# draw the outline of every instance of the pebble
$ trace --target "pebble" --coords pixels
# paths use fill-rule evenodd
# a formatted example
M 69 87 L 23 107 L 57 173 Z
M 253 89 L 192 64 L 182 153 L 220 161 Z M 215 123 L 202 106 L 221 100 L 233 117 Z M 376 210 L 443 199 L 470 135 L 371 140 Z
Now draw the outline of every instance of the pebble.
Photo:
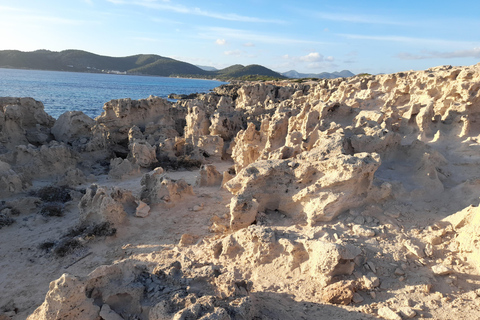
M 380 285 L 380 281 L 379 278 L 372 273 L 368 273 L 367 275 L 364 275 L 362 279 L 363 283 L 364 286 L 366 290 L 371 290 L 379 286 Z
M 358 293 L 354 293 L 353 297 L 352 298 L 352 302 L 356 303 L 360 303 L 364 301 L 364 298 Z
M 400 307 L 400 312 L 404 317 L 409 318 L 414 318 L 416 315 L 416 313 L 412 308 L 408 307 L 402 307 L 401 309 Z
M 447 275 L 452 273 L 453 271 L 445 266 L 443 265 L 435 265 L 431 267 L 431 268 L 434 274 L 439 275 Z
M 360 215 L 356 217 L 353 221 L 355 224 L 362 225 L 365 223 L 365 218 L 361 215 Z
M 392 320 L 402 320 L 402 318 L 395 312 L 388 307 L 383 307 L 378 310 L 378 315 L 383 318 L 385 319 Z
M 367 264 L 370 269 L 371 269 L 373 273 L 376 273 L 376 268 L 373 262 L 371 261 L 367 261 Z
M 400 268 L 396 268 L 394 272 L 394 274 L 398 276 L 402 276 L 406 274 L 405 273 L 404 270 Z
M 195 205 L 192 210 L 195 212 L 197 212 L 203 210 L 204 206 L 203 203 L 200 205 Z
M 144 218 L 148 216 L 150 213 L 150 206 L 148 206 L 145 202 L 141 201 L 136 201 L 137 205 L 136 211 L 135 215 L 138 217 Z
M 407 240 L 404 242 L 404 246 L 408 249 L 407 250 L 415 255 L 420 258 L 424 258 L 425 256 L 425 255 L 424 251 L 420 249 L 420 247 L 412 243 L 411 241 Z
M 433 256 L 433 248 L 432 244 L 428 243 L 427 243 L 425 247 L 424 251 L 426 255 L 426 256 L 430 257 Z
M 104 304 L 101 308 L 99 315 L 102 319 L 109 320 L 123 320 L 123 318 L 114 311 L 112 310 L 108 304 Z
M 375 231 L 369 228 L 359 225 L 354 225 L 352 229 L 355 234 L 359 236 L 366 237 L 374 237 L 375 235 Z

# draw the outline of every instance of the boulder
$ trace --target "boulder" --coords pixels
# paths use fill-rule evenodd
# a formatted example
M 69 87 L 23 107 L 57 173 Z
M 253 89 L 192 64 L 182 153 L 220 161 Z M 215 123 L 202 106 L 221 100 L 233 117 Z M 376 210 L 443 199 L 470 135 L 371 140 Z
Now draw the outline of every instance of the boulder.
M 99 316 L 100 308 L 95 304 L 93 299 L 87 297 L 85 291 L 86 287 L 85 282 L 78 278 L 64 273 L 60 278 L 51 282 L 44 302 L 27 319 L 30 320 L 47 320 L 70 319 L 88 320 L 95 319 Z
M 175 181 L 156 171 L 152 171 L 143 175 L 141 182 L 142 187 L 141 194 L 141 200 L 150 205 L 162 203 L 163 204 L 173 205 L 184 197 L 194 195 L 192 186 L 190 185 L 182 179 Z
M 271 210 L 277 210 L 291 216 L 304 217 L 309 224 L 313 224 L 319 221 L 329 221 L 345 210 L 358 206 L 368 201 L 368 193 L 375 188 L 372 184 L 375 171 L 380 165 L 379 155 L 374 154 L 360 153 L 353 156 L 341 154 L 329 157 L 319 152 L 321 150 L 312 150 L 295 161 L 285 160 L 264 160 L 253 163 L 239 172 L 236 177 L 226 183 L 225 187 L 248 207 L 248 202 L 254 198 L 258 204 L 258 211 Z M 253 223 L 255 217 L 250 210 L 245 217 L 237 210 L 243 206 L 239 203 L 230 207 L 231 225 L 241 220 L 243 225 Z
M 139 165 L 131 162 L 127 159 L 118 158 L 114 158 L 110 160 L 110 169 L 108 174 L 110 178 L 114 179 L 118 179 L 120 180 L 125 178 L 129 176 L 135 175 L 140 173 L 140 169 Z
M 41 145 L 47 143 L 51 140 L 51 129 L 55 122 L 55 119 L 47 114 L 44 110 L 43 103 L 30 98 L 0 97 L 0 142 L 2 143 L 3 151 L 10 150 L 19 145 L 28 145 L 26 144 Z
M 23 191 L 23 185 L 22 181 L 20 177 L 16 172 L 12 170 L 10 165 L 6 162 L 0 161 L 0 197 L 6 197 Z
M 156 156 L 156 146 L 151 146 L 148 142 L 142 141 L 135 141 L 129 145 L 130 152 L 129 157 L 131 162 L 138 165 L 143 168 L 149 168 L 154 164 L 158 162 Z
M 127 220 L 127 211 L 133 214 L 136 207 L 135 199 L 130 191 L 123 190 L 118 188 L 110 189 L 93 184 L 86 190 L 86 194 L 83 196 L 78 205 L 80 212 L 80 222 L 82 225 L 97 224 L 108 222 L 117 227 L 123 225 Z
M 68 111 L 59 116 L 59 117 L 53 126 L 51 130 L 56 140 L 65 143 L 76 144 L 80 143 L 80 140 L 85 139 L 85 142 L 90 139 L 92 135 L 91 128 L 95 125 L 95 121 L 80 111 Z
M 202 187 L 206 186 L 209 187 L 216 186 L 220 186 L 222 182 L 223 178 L 223 175 L 219 172 L 217 170 L 215 166 L 210 164 L 206 164 L 208 165 L 202 165 L 199 171 L 199 175 L 196 182 L 196 185 Z

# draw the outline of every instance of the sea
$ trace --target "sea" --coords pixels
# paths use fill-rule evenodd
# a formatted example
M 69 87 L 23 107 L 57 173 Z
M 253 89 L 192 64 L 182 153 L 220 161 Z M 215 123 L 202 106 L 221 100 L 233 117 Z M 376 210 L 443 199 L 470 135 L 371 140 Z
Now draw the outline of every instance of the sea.
M 52 71 L 26 70 L 0 68 L 0 97 L 31 97 L 43 103 L 46 112 L 56 119 L 66 111 L 82 111 L 93 119 L 101 114 L 104 103 L 114 99 L 128 98 L 135 99 L 144 99 L 152 95 L 168 99 L 168 95 L 172 93 L 181 94 L 206 93 L 226 82 L 209 80 L 130 75 L 68 72 Z

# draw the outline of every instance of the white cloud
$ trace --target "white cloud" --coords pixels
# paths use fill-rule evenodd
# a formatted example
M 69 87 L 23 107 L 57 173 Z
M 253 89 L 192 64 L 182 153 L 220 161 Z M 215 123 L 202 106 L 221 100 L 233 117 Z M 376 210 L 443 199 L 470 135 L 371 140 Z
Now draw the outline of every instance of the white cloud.
M 243 53 L 243 51 L 236 49 L 238 50 L 225 51 L 224 54 L 228 56 L 241 56 Z
M 222 20 L 231 21 L 245 22 L 256 23 L 271 23 L 282 24 L 286 22 L 276 19 L 268 19 L 246 16 L 239 15 L 234 13 L 224 13 L 205 10 L 197 7 L 193 8 L 181 5 L 171 4 L 167 1 L 162 1 L 163 3 L 158 2 L 150 0 L 137 0 L 129 2 L 125 0 L 106 0 L 115 4 L 129 4 L 136 5 L 152 9 L 164 11 L 201 16 Z
M 325 61 L 333 62 L 335 59 L 333 56 L 329 56 L 325 58 Z
M 243 46 L 246 47 L 255 47 L 255 44 L 251 42 L 246 42 L 248 43 L 244 43 Z
M 218 45 L 221 45 L 222 46 L 227 44 L 227 41 L 224 39 L 218 39 L 214 42 Z
M 280 35 L 272 34 L 263 34 L 259 32 L 254 32 L 246 30 L 225 28 L 213 27 L 209 27 L 207 28 L 200 28 L 201 31 L 199 35 L 200 36 L 207 39 L 218 39 L 219 35 L 223 38 L 234 39 L 251 42 L 260 43 L 274 44 L 279 45 L 296 45 L 300 44 L 329 45 L 330 43 L 299 39 L 297 38 L 286 38 Z
M 300 57 L 299 60 L 305 62 L 318 62 L 323 61 L 324 58 L 323 55 L 322 55 L 317 52 L 312 52 L 308 54 L 308 55 Z
M 338 35 L 350 39 L 370 40 L 379 41 L 396 42 L 417 44 L 424 45 L 452 46 L 468 46 L 472 45 L 472 42 L 452 40 L 448 40 L 432 38 L 422 38 L 399 36 L 394 36 L 390 35 L 386 36 L 364 35 L 352 34 L 337 34 Z

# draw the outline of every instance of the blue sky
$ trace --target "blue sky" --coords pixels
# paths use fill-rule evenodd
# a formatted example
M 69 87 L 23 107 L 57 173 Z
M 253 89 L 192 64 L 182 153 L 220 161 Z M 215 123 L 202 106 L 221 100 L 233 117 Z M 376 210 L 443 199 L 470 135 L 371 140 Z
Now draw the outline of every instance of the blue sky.
M 480 1 L 362 1 L 281 1 L 259 0 L 225 1 L 125 0 L 0 0 L 0 50 L 13 49 L 28 51 L 43 49 L 58 51 L 69 49 L 79 49 L 110 56 L 125 56 L 143 53 L 151 53 L 184 61 L 194 64 L 222 68 L 235 64 L 260 64 L 280 72 L 295 70 L 306 73 L 332 72 L 347 69 L 355 73 L 387 73 L 411 70 L 421 70 L 440 65 L 471 65 L 480 62 Z

